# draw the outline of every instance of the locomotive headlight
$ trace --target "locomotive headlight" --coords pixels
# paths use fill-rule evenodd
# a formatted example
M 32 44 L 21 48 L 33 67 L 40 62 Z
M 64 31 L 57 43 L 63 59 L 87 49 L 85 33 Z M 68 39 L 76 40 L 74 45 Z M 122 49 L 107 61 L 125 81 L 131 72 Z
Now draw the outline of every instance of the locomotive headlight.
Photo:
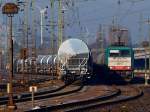
M 127 67 L 127 69 L 130 69 L 130 67 Z
M 110 66 L 110 69 L 114 68 Z

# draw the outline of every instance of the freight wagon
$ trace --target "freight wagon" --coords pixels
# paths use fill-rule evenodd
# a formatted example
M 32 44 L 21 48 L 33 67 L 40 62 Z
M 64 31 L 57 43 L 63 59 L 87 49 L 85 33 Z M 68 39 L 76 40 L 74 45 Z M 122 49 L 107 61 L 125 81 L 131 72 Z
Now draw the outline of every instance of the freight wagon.
M 66 81 L 70 81 L 75 79 L 78 78 L 85 79 L 90 77 L 92 73 L 92 62 L 93 64 L 91 53 L 86 43 L 83 41 L 79 39 L 72 38 L 67 40 L 62 43 L 58 51 L 58 60 L 60 64 L 60 66 L 61 78 Z

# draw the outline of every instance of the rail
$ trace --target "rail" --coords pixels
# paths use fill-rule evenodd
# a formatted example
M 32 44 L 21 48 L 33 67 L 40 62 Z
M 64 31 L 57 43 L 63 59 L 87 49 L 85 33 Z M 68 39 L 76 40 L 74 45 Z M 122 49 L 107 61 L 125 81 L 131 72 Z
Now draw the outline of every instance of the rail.
M 96 97 L 85 100 L 79 101 L 74 101 L 61 104 L 59 104 L 52 106 L 47 107 L 36 110 L 37 111 L 31 110 L 25 112 L 34 112 L 41 111 L 46 112 L 53 111 L 51 112 L 56 111 L 64 111 L 64 109 L 69 108 L 73 108 L 75 106 L 81 106 L 82 105 L 83 107 L 83 104 L 86 105 L 90 102 L 94 103 L 95 102 L 101 100 L 99 101 L 103 101 L 103 100 L 111 98 L 116 96 L 120 94 L 120 90 L 118 89 L 114 89 L 116 90 L 111 93 L 107 94 L 103 96 Z
M 85 112 L 90 110 L 91 109 L 92 111 L 92 108 L 95 108 L 106 105 L 112 105 L 118 103 L 125 102 L 131 100 L 133 100 L 143 95 L 143 91 L 140 90 L 140 89 L 133 87 L 132 87 L 137 94 L 133 95 L 129 95 L 125 96 L 123 92 L 121 90 L 121 94 L 112 98 L 113 99 L 109 99 L 102 102 L 91 103 L 91 104 L 83 106 L 73 108 L 69 110 L 64 111 L 66 112 Z
M 35 100 L 37 100 L 53 97 L 57 97 L 58 96 L 70 94 L 81 90 L 83 87 L 83 85 L 82 85 L 75 89 L 69 91 L 61 92 L 56 92 L 59 91 L 65 88 L 71 84 L 66 84 L 68 85 L 63 85 L 63 86 L 54 90 L 44 91 L 36 93 L 35 94 Z M 18 98 L 18 96 L 15 96 L 13 97 L 15 102 L 18 102 L 16 103 L 21 102 L 30 101 L 31 99 L 31 94 L 29 93 L 27 94 L 25 94 L 20 97 L 22 98 Z M 8 100 L 8 97 L 1 97 L 0 100 L 0 105 L 4 105 L 7 104 Z M 55 92 L 57 93 L 52 93 Z M 74 83 L 73 81 L 72 83 Z
M 131 93 L 129 92 L 128 91 L 124 92 L 129 95 L 126 95 L 124 94 L 123 90 L 119 89 L 111 94 L 107 95 L 94 98 L 85 100 L 83 101 L 66 103 L 64 104 L 60 104 L 53 106 L 45 107 L 40 109 L 34 110 L 30 110 L 25 112 L 38 112 L 42 111 L 43 112 L 47 112 L 51 111 L 51 112 L 55 111 L 72 112 L 81 112 L 88 111 L 88 112 L 94 108 L 101 106 L 107 105 L 111 105 L 117 103 L 123 102 L 136 99 L 137 98 L 143 95 L 143 91 L 140 90 L 140 89 L 133 87 L 129 87 L 133 89 L 133 92 L 132 94 L 132 91 Z

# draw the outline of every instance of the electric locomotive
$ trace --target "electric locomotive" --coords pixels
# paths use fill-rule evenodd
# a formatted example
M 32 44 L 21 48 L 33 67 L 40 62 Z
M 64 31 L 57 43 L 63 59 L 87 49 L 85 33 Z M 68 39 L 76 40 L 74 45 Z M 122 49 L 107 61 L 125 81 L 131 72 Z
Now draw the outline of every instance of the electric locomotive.
M 106 58 L 105 60 L 106 64 L 112 72 L 115 72 L 119 74 L 126 79 L 130 79 L 133 78 L 134 74 L 133 73 L 134 57 L 133 49 L 131 47 L 121 46 L 110 46 L 112 47 L 108 47 L 105 52 L 105 58 Z

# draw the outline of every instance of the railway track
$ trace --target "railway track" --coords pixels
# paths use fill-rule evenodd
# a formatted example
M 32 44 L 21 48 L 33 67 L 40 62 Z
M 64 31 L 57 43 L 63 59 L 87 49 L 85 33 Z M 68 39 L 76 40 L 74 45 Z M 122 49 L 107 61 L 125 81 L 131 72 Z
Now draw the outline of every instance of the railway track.
M 140 90 L 134 87 L 130 86 L 128 87 L 118 87 L 110 94 L 105 95 L 97 97 L 91 98 L 87 98 L 86 100 L 70 102 L 68 103 L 60 104 L 52 106 L 42 108 L 37 110 L 33 110 L 27 111 L 25 112 L 42 112 L 40 111 L 47 112 L 85 112 L 83 111 L 88 112 L 92 112 L 93 109 L 103 106 L 107 105 L 111 105 L 117 103 L 123 102 L 125 101 L 132 100 L 139 97 L 143 95 L 143 92 Z
M 89 102 L 89 104 L 87 105 L 80 106 L 76 106 L 73 108 L 65 110 L 65 112 L 92 112 L 94 109 L 109 105 L 113 105 L 114 104 L 123 102 L 136 99 L 137 98 L 143 95 L 143 93 L 140 89 L 133 87 L 129 86 L 131 87 L 124 87 L 126 88 L 122 87 L 118 87 L 118 90 L 119 88 L 121 93 L 115 96 L 110 98 L 111 99 L 107 99 L 103 101 L 99 101 L 94 103 Z
M 86 104 L 88 103 L 88 101 L 94 102 L 98 100 L 103 100 L 108 98 L 113 97 L 119 94 L 120 94 L 120 90 L 119 89 L 115 89 L 111 87 L 102 85 L 98 85 L 100 86 L 85 86 L 88 87 L 84 90 L 80 92 L 75 93 L 71 95 L 64 96 L 63 98 L 59 97 L 50 99 L 48 100 L 51 100 L 40 104 L 42 105 L 46 103 L 46 104 L 50 104 L 52 106 L 46 105 L 48 106 L 37 111 L 49 112 L 49 109 L 52 112 L 59 111 L 63 111 L 63 109 L 70 108 L 74 107 L 74 105 L 78 105 L 79 106 L 83 104 L 83 103 Z M 55 101 L 57 100 L 58 102 L 56 103 Z M 44 101 L 39 101 L 42 102 Z M 32 109 L 31 112 L 33 111 Z M 96 93 L 93 93 L 94 92 Z
M 37 100 L 49 98 L 54 97 L 65 95 L 80 91 L 80 89 L 81 91 L 83 87 L 82 83 L 81 86 L 74 88 L 76 89 L 69 90 L 66 88 L 72 85 L 70 84 L 66 84 L 68 85 L 64 85 L 56 89 L 52 90 L 42 91 L 35 93 L 35 98 L 33 99 Z M 19 96 L 14 96 L 14 101 L 17 103 L 21 102 L 30 101 L 31 99 L 31 93 L 26 93 L 28 94 L 22 94 L 24 95 L 17 97 Z M 6 105 L 8 101 L 8 97 L 1 97 L 0 100 L 0 105 Z

